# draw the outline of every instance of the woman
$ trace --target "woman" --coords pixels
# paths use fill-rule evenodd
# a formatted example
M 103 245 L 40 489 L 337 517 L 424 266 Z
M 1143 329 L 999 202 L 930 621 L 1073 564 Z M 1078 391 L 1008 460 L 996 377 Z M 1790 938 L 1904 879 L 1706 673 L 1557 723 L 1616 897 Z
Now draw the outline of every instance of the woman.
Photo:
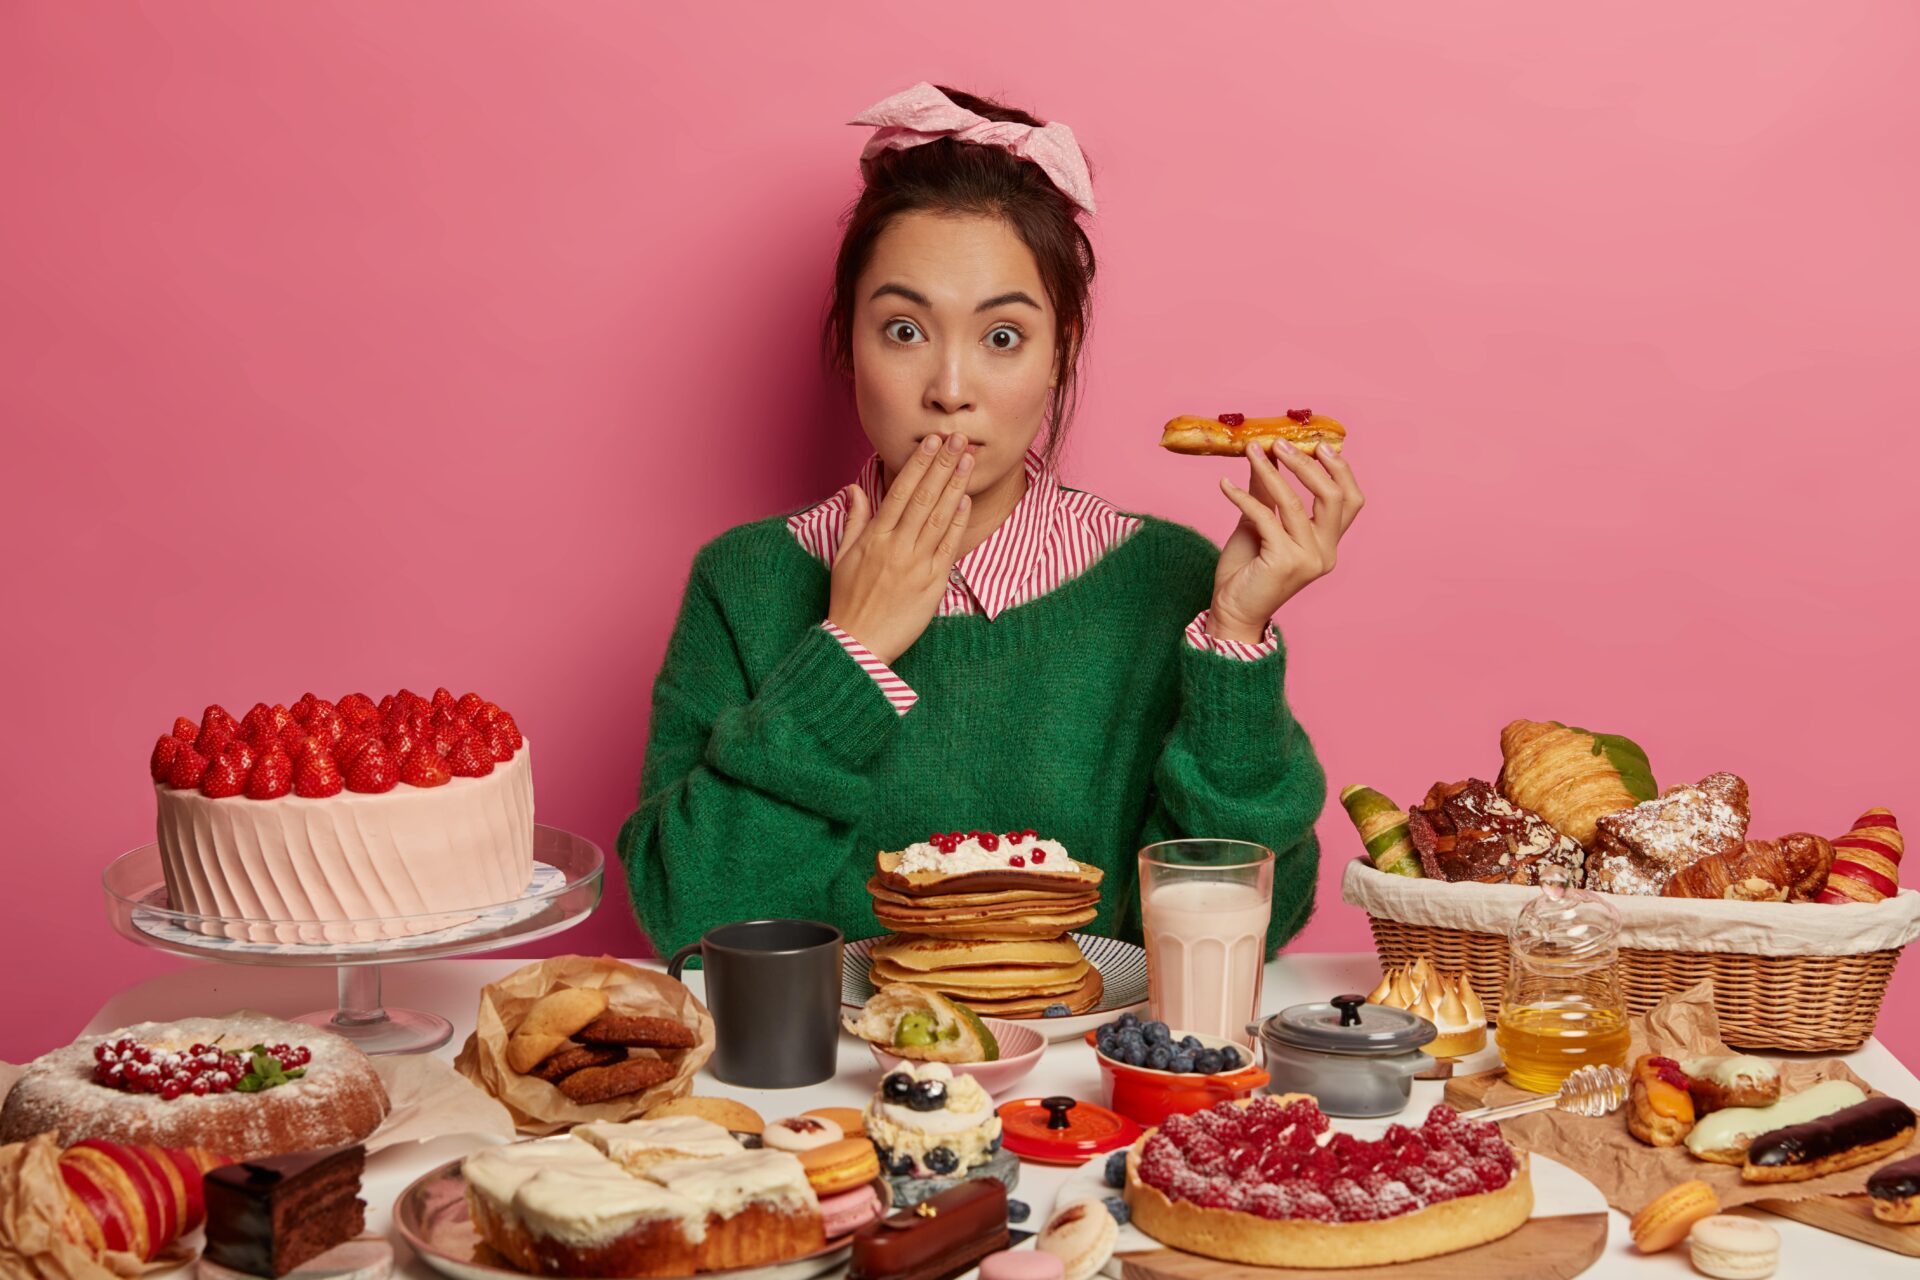
M 878 105 L 853 123 L 878 125 L 862 156 L 863 187 L 839 249 L 825 338 L 831 365 L 848 379 L 873 456 L 855 483 L 815 507 L 732 529 L 698 551 L 655 691 L 640 801 L 618 841 L 638 919 L 664 954 L 729 920 L 791 916 L 829 920 L 853 939 L 879 933 L 865 888 L 877 851 L 903 848 L 941 830 L 1036 831 L 1107 873 L 1094 932 L 1138 938 L 1137 848 L 1185 835 L 1250 839 L 1278 849 L 1269 949 L 1296 933 L 1312 911 L 1324 774 L 1283 696 L 1284 655 L 1270 619 L 1280 606 L 1326 572 L 1363 499 L 1345 460 L 1249 447 L 1249 486 L 1220 485 L 1240 518 L 1222 551 L 1187 527 L 1126 512 L 1060 483 L 1053 467 L 1070 420 L 1095 258 L 1079 217 L 1094 207 L 1085 162 L 1067 129 L 989 100 L 923 83 Z M 1289 472 L 1312 498 L 1310 511 L 1282 475 Z

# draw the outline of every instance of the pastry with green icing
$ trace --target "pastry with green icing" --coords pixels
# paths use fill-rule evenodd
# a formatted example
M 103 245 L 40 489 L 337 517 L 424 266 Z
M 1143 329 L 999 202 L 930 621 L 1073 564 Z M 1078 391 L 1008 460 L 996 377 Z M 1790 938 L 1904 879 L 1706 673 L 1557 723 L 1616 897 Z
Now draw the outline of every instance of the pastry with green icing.
M 1359 785 L 1349 785 L 1340 792 L 1340 800 L 1359 833 L 1374 868 L 1387 873 L 1416 878 L 1424 877 L 1420 862 L 1409 835 L 1409 816 L 1383 794 L 1372 788 Z
M 1501 732 L 1501 749 L 1504 763 L 1497 784 L 1507 799 L 1546 818 L 1553 826 L 1590 850 L 1594 844 L 1597 819 L 1656 798 L 1659 794 L 1646 753 L 1633 741 L 1617 735 L 1598 733 L 1553 722 L 1515 720 Z

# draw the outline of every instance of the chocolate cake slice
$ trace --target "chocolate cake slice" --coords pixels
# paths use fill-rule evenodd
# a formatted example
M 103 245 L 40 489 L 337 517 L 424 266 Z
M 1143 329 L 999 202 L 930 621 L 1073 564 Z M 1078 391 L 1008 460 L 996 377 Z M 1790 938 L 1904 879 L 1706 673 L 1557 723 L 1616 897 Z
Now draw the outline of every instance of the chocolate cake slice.
M 356 1238 L 365 1227 L 365 1204 L 358 1196 L 365 1160 L 364 1147 L 356 1145 L 328 1151 L 265 1158 L 222 1167 L 207 1176 L 205 1190 L 207 1214 L 205 1257 L 218 1264 L 260 1276 L 279 1277 L 341 1243 Z

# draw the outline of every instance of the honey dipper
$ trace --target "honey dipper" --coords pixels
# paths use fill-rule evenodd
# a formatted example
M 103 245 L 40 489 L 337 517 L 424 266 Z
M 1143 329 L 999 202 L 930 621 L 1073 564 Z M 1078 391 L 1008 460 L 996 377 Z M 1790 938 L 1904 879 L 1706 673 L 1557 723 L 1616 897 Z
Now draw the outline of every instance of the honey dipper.
M 1496 1107 L 1485 1107 L 1461 1113 L 1463 1119 L 1494 1121 L 1551 1109 L 1585 1117 L 1596 1117 L 1609 1114 L 1618 1109 L 1629 1096 L 1631 1077 L 1624 1070 L 1605 1064 L 1579 1068 L 1571 1073 L 1555 1093 Z

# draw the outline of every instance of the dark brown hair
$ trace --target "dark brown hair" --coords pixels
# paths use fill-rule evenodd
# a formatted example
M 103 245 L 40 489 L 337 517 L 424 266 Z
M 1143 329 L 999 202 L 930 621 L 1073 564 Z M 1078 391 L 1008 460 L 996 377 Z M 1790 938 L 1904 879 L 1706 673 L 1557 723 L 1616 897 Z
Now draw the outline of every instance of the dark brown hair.
M 1032 253 L 1057 319 L 1055 378 L 1044 423 L 1046 456 L 1054 458 L 1069 426 L 1077 396 L 1077 367 L 1087 331 L 1095 258 L 1091 242 L 1076 217 L 1077 208 L 1036 165 L 999 148 L 942 138 L 932 143 L 882 152 L 861 164 L 865 187 L 845 217 L 823 332 L 823 354 L 829 369 L 846 379 L 852 376 L 852 340 L 856 285 L 880 235 L 895 218 L 914 211 L 991 216 L 1005 220 Z M 945 86 L 935 86 L 956 104 L 988 119 L 1040 127 L 1047 123 L 1022 110 Z

